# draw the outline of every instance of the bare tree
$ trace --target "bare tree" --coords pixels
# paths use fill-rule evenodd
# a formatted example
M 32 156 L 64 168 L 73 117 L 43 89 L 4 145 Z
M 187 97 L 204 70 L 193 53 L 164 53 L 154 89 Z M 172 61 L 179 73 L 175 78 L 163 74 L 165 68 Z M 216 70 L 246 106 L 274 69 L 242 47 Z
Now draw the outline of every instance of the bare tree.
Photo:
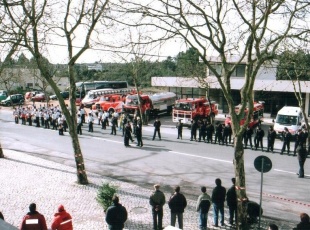
M 234 138 L 234 151 L 233 158 L 236 181 L 238 199 L 238 217 L 239 223 L 238 228 L 247 230 L 246 206 L 244 201 L 247 197 L 246 192 L 246 182 L 244 166 L 244 153 L 242 141 L 243 134 L 249 122 L 253 109 L 253 86 L 259 69 L 268 61 L 273 59 L 284 41 L 293 44 L 294 39 L 305 39 L 308 31 L 306 22 L 309 16 L 308 11 L 310 5 L 309 1 L 297 0 L 284 1 L 272 0 L 268 1 L 228 0 L 201 1 L 183 0 L 156 0 L 151 2 L 123 1 L 121 7 L 126 8 L 127 12 L 134 13 L 136 18 L 140 13 L 139 24 L 128 23 L 129 26 L 151 27 L 158 30 L 158 34 L 162 33 L 162 37 L 156 40 L 181 38 L 189 47 L 193 47 L 198 51 L 200 58 L 208 69 L 214 74 L 216 80 L 220 86 L 227 102 L 232 122 L 232 127 Z M 236 68 L 241 62 L 246 64 L 244 83 L 240 91 L 241 103 L 239 113 L 234 112 L 234 107 L 237 102 L 232 98 L 231 78 Z M 249 111 L 245 124 L 240 128 L 240 121 L 244 114 L 244 110 L 248 105 Z M 215 58 L 222 68 L 216 69 L 212 64 Z M 281 27 L 277 24 L 281 21 Z
M 13 1 L 4 0 L 5 13 L 14 26 L 11 33 L 15 32 L 15 28 L 21 30 L 22 41 L 21 45 L 28 49 L 34 58 L 42 75 L 52 88 L 59 99 L 60 106 L 66 118 L 69 128 L 69 133 L 71 137 L 77 171 L 78 184 L 88 184 L 88 181 L 83 158 L 82 152 L 77 134 L 76 108 L 75 104 L 76 100 L 76 88 L 75 84 L 76 80 L 75 71 L 74 67 L 76 62 L 86 50 L 90 48 L 92 35 L 95 31 L 96 26 L 100 20 L 108 5 L 109 0 L 86 0 L 78 1 L 72 0 L 53 2 L 45 0 L 41 1 Z M 49 68 L 43 54 L 47 53 L 49 42 L 57 41 L 64 38 L 65 44 L 63 52 L 66 52 L 68 56 L 68 75 L 70 87 L 70 111 L 66 106 L 59 89 L 53 78 L 53 71 Z M 24 20 L 22 15 L 26 15 Z

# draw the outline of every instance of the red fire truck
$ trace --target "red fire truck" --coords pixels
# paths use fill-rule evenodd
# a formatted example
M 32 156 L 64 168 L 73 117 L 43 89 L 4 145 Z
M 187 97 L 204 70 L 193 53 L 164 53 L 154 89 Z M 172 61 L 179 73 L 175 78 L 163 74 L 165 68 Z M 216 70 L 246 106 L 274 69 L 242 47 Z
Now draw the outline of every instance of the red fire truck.
M 218 105 L 217 103 L 213 101 L 209 102 L 206 98 L 187 98 L 185 99 L 180 99 L 176 101 L 173 111 L 173 122 L 177 122 L 181 119 L 182 119 L 182 123 L 186 124 L 190 124 L 192 120 L 196 120 L 201 118 L 212 119 L 218 114 Z
M 104 111 L 108 111 L 110 113 L 116 112 L 118 113 L 122 112 L 122 108 L 125 102 L 126 96 L 127 95 L 122 95 L 113 94 L 109 95 L 101 96 L 98 102 L 95 103 L 92 107 L 93 110 L 98 110 L 100 109 Z
M 264 102 L 260 101 L 258 102 L 254 102 L 253 109 L 253 114 L 249 123 L 249 127 L 253 128 L 260 124 L 263 120 L 264 106 Z M 248 108 L 246 108 L 244 112 L 244 116 L 240 121 L 240 126 L 244 125 L 245 122 L 248 114 Z M 231 123 L 231 117 L 229 116 L 227 116 L 225 120 L 225 124 Z M 238 113 L 241 107 L 241 105 L 237 105 L 236 107 L 235 105 L 235 112 Z
M 100 101 L 102 97 L 106 97 L 108 95 L 126 95 L 129 93 L 135 92 L 133 88 L 125 88 L 121 89 L 106 89 L 90 90 L 84 98 L 81 103 L 86 107 L 93 107 L 93 104 L 94 106 L 96 102 Z
M 142 113 L 148 115 L 146 116 L 151 116 L 151 115 L 155 116 L 161 113 L 165 112 L 169 114 L 171 113 L 176 98 L 176 94 L 172 92 L 162 92 L 164 93 L 159 93 L 152 95 L 147 95 L 143 94 L 139 95 L 142 109 Z M 135 95 L 127 95 L 125 104 L 123 108 L 126 113 L 132 116 L 135 114 L 139 113 L 138 94 L 133 94 Z

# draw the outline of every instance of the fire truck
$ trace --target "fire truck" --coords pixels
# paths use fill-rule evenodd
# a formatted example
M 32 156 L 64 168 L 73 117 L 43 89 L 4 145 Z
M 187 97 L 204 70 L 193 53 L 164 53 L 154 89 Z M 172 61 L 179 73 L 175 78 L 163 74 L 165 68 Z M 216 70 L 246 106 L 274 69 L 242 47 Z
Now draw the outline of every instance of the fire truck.
M 93 110 L 98 110 L 100 109 L 104 111 L 108 111 L 110 113 L 116 112 L 118 113 L 122 112 L 122 109 L 125 102 L 126 96 L 126 95 L 111 94 L 109 95 L 101 96 L 98 102 L 95 103 L 92 107 Z
M 107 95 L 126 95 L 134 90 L 133 88 L 124 88 L 122 89 L 106 89 L 90 90 L 86 95 L 82 101 L 81 103 L 86 107 L 89 108 L 91 107 L 97 102 L 102 98 L 100 97 L 104 97 Z
M 253 113 L 249 123 L 249 127 L 254 128 L 262 122 L 263 120 L 264 106 L 264 102 L 260 101 L 258 102 L 254 102 L 253 107 Z M 244 116 L 240 121 L 240 126 L 244 125 L 245 122 L 248 114 L 248 108 L 245 108 L 244 115 Z M 229 116 L 227 116 L 225 120 L 225 125 L 231 123 L 231 117 Z M 238 113 L 241 107 L 241 105 L 237 105 L 236 107 L 235 105 L 235 112 Z
M 176 101 L 173 111 L 173 115 L 172 118 L 173 122 L 177 122 L 181 119 L 183 124 L 191 124 L 191 121 L 205 118 L 209 120 L 214 118 L 218 113 L 218 105 L 217 103 L 213 101 L 209 102 L 206 98 L 187 98 L 185 99 L 180 99 Z
M 139 108 L 138 95 L 140 98 L 141 106 L 143 115 L 144 114 L 146 114 L 146 116 L 156 116 L 161 113 L 165 112 L 169 114 L 172 112 L 172 109 L 174 105 L 176 97 L 176 94 L 172 92 L 162 92 L 164 93 L 159 93 L 151 95 L 139 94 L 127 95 L 125 104 L 123 107 L 124 112 L 131 116 L 135 114 L 139 114 Z

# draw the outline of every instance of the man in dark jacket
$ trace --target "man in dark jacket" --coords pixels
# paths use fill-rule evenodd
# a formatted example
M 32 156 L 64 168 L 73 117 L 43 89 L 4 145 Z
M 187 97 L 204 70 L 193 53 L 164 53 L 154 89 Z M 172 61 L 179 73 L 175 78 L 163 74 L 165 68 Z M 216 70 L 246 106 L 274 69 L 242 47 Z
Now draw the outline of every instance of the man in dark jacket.
M 274 129 L 273 130 L 273 126 L 270 126 L 268 131 L 267 142 L 268 140 L 267 145 L 267 151 L 265 152 L 269 152 L 270 149 L 273 154 L 274 149 L 274 144 L 276 136 L 276 133 Z
M 156 184 L 155 186 L 154 184 L 154 192 L 151 194 L 149 202 L 152 207 L 153 223 L 153 230 L 162 229 L 163 210 L 163 207 L 166 201 L 165 200 L 165 196 L 163 192 L 159 190 L 160 186 L 161 185 Z
M 233 221 L 235 218 L 235 222 L 236 224 L 237 214 L 237 197 L 235 187 L 235 182 L 236 182 L 235 178 L 232 178 L 231 180 L 233 184 L 228 190 L 226 196 L 227 205 L 229 208 L 229 215 L 230 213 L 229 221 L 230 225 L 233 225 Z
M 152 141 L 153 140 L 154 140 L 156 136 L 156 133 L 158 133 L 158 136 L 161 141 L 161 136 L 160 129 L 161 123 L 158 117 L 157 117 L 155 121 L 154 122 L 153 127 L 154 125 L 154 132 Z
M 258 126 L 255 133 L 255 149 L 256 151 L 259 146 L 260 145 L 262 152 L 263 150 L 263 140 L 264 134 L 265 136 L 264 130 L 262 130 L 260 126 Z
M 26 216 L 24 216 L 23 220 L 20 227 L 20 230 L 47 230 L 47 227 L 45 218 L 43 215 L 36 211 L 36 205 L 35 203 L 31 203 L 29 207 L 29 211 Z
M 119 203 L 119 199 L 118 196 L 114 195 L 112 199 L 113 205 L 112 205 L 107 209 L 106 218 L 106 222 L 108 223 L 109 227 L 110 230 L 122 230 L 124 227 L 124 223 L 126 222 L 127 218 L 127 212 L 126 208 Z
M 287 152 L 289 156 L 290 150 L 290 144 L 291 138 L 291 134 L 288 129 L 289 128 L 285 127 L 283 133 L 282 132 L 283 145 L 281 150 L 281 154 L 280 152 L 281 156 L 286 149 L 287 147 Z
M 175 192 L 170 198 L 168 203 L 169 207 L 171 210 L 171 226 L 175 226 L 176 221 L 176 217 L 178 218 L 178 222 L 180 230 L 181 229 L 183 229 L 183 212 L 187 205 L 187 203 L 186 199 L 184 195 L 180 193 L 180 187 L 178 186 L 175 187 Z
M 301 178 L 304 178 L 304 166 L 307 156 L 307 151 L 305 147 L 305 144 L 300 144 L 297 149 L 298 154 L 297 157 L 299 162 L 299 166 L 300 166 L 298 175 L 300 175 L 297 177 Z
M 214 227 L 218 227 L 218 214 L 220 213 L 221 218 L 220 223 L 221 221 L 221 226 L 224 226 L 224 205 L 226 194 L 226 189 L 221 185 L 221 181 L 218 177 L 215 181 L 216 185 L 217 186 L 213 189 L 211 199 L 213 204 L 214 222 Z

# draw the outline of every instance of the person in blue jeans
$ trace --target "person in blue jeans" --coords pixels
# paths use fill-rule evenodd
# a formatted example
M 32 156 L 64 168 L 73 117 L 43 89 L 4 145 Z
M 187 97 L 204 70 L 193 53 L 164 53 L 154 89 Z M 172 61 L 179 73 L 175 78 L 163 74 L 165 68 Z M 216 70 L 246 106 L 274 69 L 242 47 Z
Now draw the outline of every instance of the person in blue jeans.
M 220 221 L 222 227 L 223 225 L 224 227 L 224 205 L 226 194 L 226 189 L 220 184 L 222 184 L 220 179 L 218 177 L 215 181 L 216 187 L 213 189 L 211 199 L 213 204 L 214 218 L 214 227 L 218 227 L 218 224 L 219 212 L 221 217 Z
M 207 230 L 207 225 L 208 213 L 211 203 L 211 198 L 206 192 L 206 187 L 204 186 L 200 188 L 202 193 L 198 198 L 196 206 L 196 211 L 199 212 L 199 229 L 202 230 Z

